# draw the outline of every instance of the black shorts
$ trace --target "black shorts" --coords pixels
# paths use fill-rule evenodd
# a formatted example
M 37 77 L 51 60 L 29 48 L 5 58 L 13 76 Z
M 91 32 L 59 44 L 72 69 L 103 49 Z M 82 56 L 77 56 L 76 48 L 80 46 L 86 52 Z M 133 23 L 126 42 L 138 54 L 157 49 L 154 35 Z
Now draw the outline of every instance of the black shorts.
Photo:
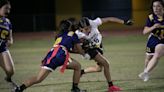
M 100 48 L 90 48 L 92 49 L 88 49 L 87 51 L 84 51 L 89 54 L 91 58 L 91 59 L 95 58 L 95 57 L 98 53 L 103 54 L 103 50 Z

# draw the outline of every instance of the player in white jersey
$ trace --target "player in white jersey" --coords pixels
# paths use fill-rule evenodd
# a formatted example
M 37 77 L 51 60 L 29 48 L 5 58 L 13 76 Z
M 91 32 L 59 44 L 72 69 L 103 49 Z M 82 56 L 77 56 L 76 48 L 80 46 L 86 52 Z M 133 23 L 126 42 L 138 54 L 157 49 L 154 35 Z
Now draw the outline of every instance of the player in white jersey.
M 92 66 L 82 70 L 81 73 L 82 74 L 84 74 L 94 72 L 101 72 L 103 67 L 104 69 L 104 75 L 108 83 L 108 92 L 118 91 L 122 90 L 118 87 L 113 85 L 112 80 L 111 82 L 111 77 L 109 69 L 109 64 L 107 59 L 103 56 L 102 45 L 102 36 L 98 29 L 98 26 L 102 25 L 104 23 L 110 22 L 114 22 L 127 25 L 132 25 L 132 21 L 130 20 L 125 21 L 121 19 L 113 17 L 101 18 L 96 18 L 95 20 L 91 20 L 86 17 L 84 17 L 80 20 L 79 25 L 79 30 L 76 31 L 76 33 L 80 39 L 85 39 L 82 46 L 86 53 L 88 53 L 90 55 L 91 59 L 96 60 L 94 61 L 98 63 L 97 64 L 96 66 Z

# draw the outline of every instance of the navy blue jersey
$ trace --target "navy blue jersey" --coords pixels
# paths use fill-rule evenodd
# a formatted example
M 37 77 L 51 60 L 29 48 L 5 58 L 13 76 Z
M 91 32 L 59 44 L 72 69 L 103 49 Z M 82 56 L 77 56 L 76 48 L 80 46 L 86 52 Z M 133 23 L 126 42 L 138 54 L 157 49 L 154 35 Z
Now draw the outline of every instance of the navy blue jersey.
M 155 46 L 161 42 L 162 41 L 160 41 L 162 37 L 163 39 L 164 31 L 164 17 L 160 18 L 154 14 L 150 14 L 148 18 L 145 26 L 147 27 L 151 27 L 155 24 L 157 23 L 163 25 L 159 28 L 157 28 L 152 31 L 148 39 L 147 44 L 146 52 L 153 55 L 155 50 Z
M 11 23 L 10 23 L 9 19 L 8 19 L 4 17 L 0 17 L 0 52 L 2 52 L 6 50 L 6 43 L 9 36 L 10 32 L 12 29 Z
M 150 14 L 148 18 L 145 26 L 150 27 L 154 26 L 153 25 L 157 23 L 163 25 L 159 28 L 157 28 L 152 31 L 152 32 L 154 35 L 155 36 L 159 37 L 164 34 L 163 30 L 164 32 L 164 17 L 160 18 L 154 14 Z
M 71 51 L 73 48 L 75 44 L 80 43 L 80 42 L 77 35 L 72 31 L 69 31 L 62 33 L 57 36 L 56 40 L 52 49 L 51 49 L 43 60 L 42 63 L 42 67 L 51 71 L 56 69 L 59 66 L 63 65 L 61 69 L 61 72 L 64 72 L 65 69 L 70 57 L 68 51 Z
M 79 40 L 77 35 L 72 31 L 67 32 L 69 31 L 65 32 L 57 36 L 57 38 L 54 44 L 55 45 L 61 45 L 65 47 L 68 51 L 71 51 L 73 48 L 75 44 L 80 43 L 80 40 Z

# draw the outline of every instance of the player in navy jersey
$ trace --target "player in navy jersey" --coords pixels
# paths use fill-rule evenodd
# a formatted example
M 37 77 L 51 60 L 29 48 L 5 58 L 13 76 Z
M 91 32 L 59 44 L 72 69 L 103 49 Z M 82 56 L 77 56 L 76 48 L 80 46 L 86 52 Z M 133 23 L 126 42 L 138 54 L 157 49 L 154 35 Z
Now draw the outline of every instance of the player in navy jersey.
M 127 25 L 132 25 L 132 21 L 131 20 L 127 20 L 125 21 L 121 19 L 113 17 L 99 18 L 99 17 L 93 20 L 86 18 L 88 17 L 84 17 L 80 20 L 79 25 L 79 30 L 76 31 L 77 36 L 78 34 L 79 39 L 84 39 L 83 45 L 82 46 L 85 51 L 85 53 L 88 53 L 93 61 L 94 59 L 97 64 L 96 66 L 92 66 L 85 69 L 83 69 L 81 73 L 83 74 L 95 72 L 101 72 L 104 67 L 104 75 L 108 83 L 108 92 L 118 91 L 122 90 L 118 87 L 113 85 L 113 81 L 112 83 L 111 78 L 110 72 L 108 60 L 103 56 L 102 40 L 102 36 L 100 32 L 99 31 L 98 27 L 103 24 L 109 22 L 114 22 Z
M 10 53 L 9 48 L 9 46 L 13 44 L 12 29 L 11 23 L 10 22 L 8 18 L 7 17 L 10 12 L 11 6 L 9 1 L 7 0 L 0 0 L 0 65 L 5 72 L 6 74 L 5 80 L 9 83 L 16 86 L 14 82 L 12 81 L 11 77 L 13 76 L 14 72 L 14 65 L 13 60 Z
M 81 65 L 75 60 L 69 56 L 69 52 L 72 51 L 73 48 L 76 47 L 79 54 L 84 55 L 82 56 L 87 57 L 87 54 L 85 54 L 81 47 L 79 43 L 79 40 L 77 36 L 71 28 L 72 26 L 71 22 L 67 20 L 62 20 L 59 27 L 60 29 L 60 31 L 57 36 L 53 47 L 51 49 L 47 54 L 43 60 L 42 63 L 41 68 L 38 75 L 29 79 L 25 81 L 24 81 L 22 85 L 18 87 L 16 87 L 15 92 L 22 92 L 27 88 L 35 84 L 39 83 L 45 79 L 50 73 L 51 72 L 57 68 L 57 67 L 61 66 L 61 67 L 60 71 L 63 72 L 66 68 L 68 69 L 72 69 L 74 70 L 73 79 L 73 83 L 72 87 L 71 92 L 86 92 L 86 90 L 81 90 L 78 88 L 78 84 L 80 80 L 81 69 Z
M 152 14 L 149 15 L 147 21 L 147 22 L 144 28 L 143 33 L 144 34 L 150 33 L 150 34 L 148 38 L 146 52 L 145 63 L 145 67 L 143 72 L 139 74 L 139 77 L 144 81 L 148 81 L 149 77 L 149 72 L 152 71 L 157 64 L 158 61 L 160 57 L 164 55 L 164 45 L 163 41 L 164 31 L 164 2 L 161 0 L 153 0 L 152 5 Z

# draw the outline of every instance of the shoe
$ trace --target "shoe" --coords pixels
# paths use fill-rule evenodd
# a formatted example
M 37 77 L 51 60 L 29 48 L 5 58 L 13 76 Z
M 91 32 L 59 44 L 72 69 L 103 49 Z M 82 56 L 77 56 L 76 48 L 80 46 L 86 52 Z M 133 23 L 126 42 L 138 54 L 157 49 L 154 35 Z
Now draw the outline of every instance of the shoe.
M 20 90 L 20 87 L 15 87 L 14 91 L 12 92 L 22 92 L 24 91 Z
M 71 89 L 71 92 L 87 92 L 87 90 L 82 90 L 78 88 L 74 88 L 76 89 Z
M 12 92 L 14 92 L 14 90 L 17 86 L 17 84 L 10 79 L 12 78 L 8 78 L 6 77 L 4 78 L 7 83 L 9 84 L 11 91 Z
M 144 82 L 145 82 L 149 80 L 149 74 L 144 72 L 143 72 L 138 75 Z
M 108 88 L 108 92 L 116 92 L 121 91 L 121 88 L 120 88 L 116 86 L 112 86 Z

